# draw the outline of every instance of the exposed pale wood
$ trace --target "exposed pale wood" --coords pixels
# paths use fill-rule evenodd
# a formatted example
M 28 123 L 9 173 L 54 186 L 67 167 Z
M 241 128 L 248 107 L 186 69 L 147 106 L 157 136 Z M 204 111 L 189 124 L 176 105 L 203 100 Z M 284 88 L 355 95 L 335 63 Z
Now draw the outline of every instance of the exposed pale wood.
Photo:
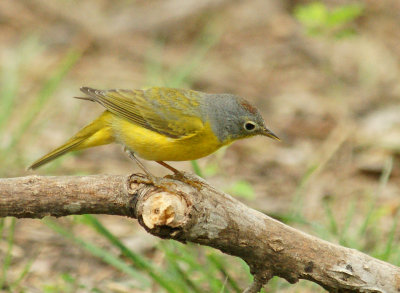
M 400 292 L 400 268 L 376 259 L 355 250 L 336 245 L 306 234 L 281 223 L 247 206 L 228 195 L 216 190 L 201 179 L 190 175 L 182 181 L 164 178 L 155 187 L 142 176 L 109 176 L 52 177 L 31 176 L 18 178 L 0 179 L 0 217 L 13 216 L 20 218 L 39 218 L 47 215 L 58 216 L 87 213 L 101 213 L 134 217 L 150 233 L 162 238 L 170 238 L 183 242 L 189 241 L 214 247 L 226 253 L 240 257 L 248 263 L 255 278 L 253 284 L 244 292 L 256 292 L 273 276 L 279 276 L 292 283 L 305 279 L 315 282 L 332 292 Z

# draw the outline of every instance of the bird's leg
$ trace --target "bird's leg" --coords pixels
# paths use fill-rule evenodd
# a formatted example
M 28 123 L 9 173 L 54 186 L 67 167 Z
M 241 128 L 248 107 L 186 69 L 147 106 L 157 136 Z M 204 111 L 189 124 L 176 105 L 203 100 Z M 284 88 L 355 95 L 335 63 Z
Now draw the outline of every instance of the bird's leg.
M 182 181 L 198 189 L 202 186 L 204 182 L 198 178 L 194 175 L 182 172 L 174 168 L 168 164 L 162 161 L 155 161 L 159 164 L 173 172 L 175 176 L 178 180 Z
M 158 178 L 149 172 L 142 163 L 135 155 L 132 151 L 128 150 L 125 146 L 124 150 L 128 155 L 128 157 L 134 161 L 138 165 L 140 169 L 145 172 L 147 176 L 154 185 L 158 186 L 159 181 Z
M 166 163 L 162 161 L 155 161 L 159 164 L 173 172 L 175 175 L 177 177 L 182 181 L 196 188 L 199 188 L 202 184 L 201 180 L 196 179 L 192 176 L 186 176 L 185 174 Z M 158 178 L 149 172 L 142 163 L 135 155 L 134 153 L 126 148 L 124 148 L 124 151 L 128 154 L 129 158 L 136 162 L 139 167 L 145 172 L 151 183 L 155 186 L 161 187 L 159 186 L 161 185 L 160 180 L 162 178 Z
M 177 175 L 184 177 L 184 174 L 178 170 L 174 168 L 168 164 L 162 161 L 155 161 L 159 164 L 173 172 L 176 176 Z

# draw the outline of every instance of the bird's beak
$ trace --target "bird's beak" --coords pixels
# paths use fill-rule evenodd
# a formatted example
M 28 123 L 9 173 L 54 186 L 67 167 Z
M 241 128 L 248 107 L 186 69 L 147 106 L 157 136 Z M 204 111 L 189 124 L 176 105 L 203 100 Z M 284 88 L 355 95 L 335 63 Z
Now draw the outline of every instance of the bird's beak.
M 271 138 L 278 141 L 281 141 L 279 137 L 273 133 L 273 132 L 266 128 L 264 128 L 262 134 L 263 135 Z

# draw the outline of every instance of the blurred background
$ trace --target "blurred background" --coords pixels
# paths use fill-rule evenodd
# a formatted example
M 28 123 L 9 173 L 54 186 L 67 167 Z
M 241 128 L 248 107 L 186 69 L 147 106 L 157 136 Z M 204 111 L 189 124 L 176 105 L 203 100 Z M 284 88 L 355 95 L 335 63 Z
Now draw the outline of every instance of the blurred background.
M 251 0 L 244 1 L 210 0 L 86 0 L 76 1 L 54 0 L 1 0 L 0 8 L 0 176 L 114 174 L 128 174 L 139 170 L 118 145 L 104 146 L 68 155 L 34 172 L 26 172 L 26 167 L 36 159 L 59 145 L 103 111 L 100 105 L 71 98 L 80 95 L 80 86 L 133 89 L 154 86 L 188 88 L 213 93 L 229 92 L 243 96 L 260 108 L 269 128 L 283 139 L 280 143 L 262 137 L 236 142 L 231 146 L 197 162 L 173 162 L 175 168 L 199 173 L 218 189 L 226 191 L 251 206 L 292 226 L 329 241 L 357 249 L 400 266 L 399 226 L 400 184 L 400 2 L 396 0 L 341 1 Z M 246 263 L 210 248 L 157 239 L 148 234 L 133 220 L 120 217 L 83 215 L 58 219 L 32 220 L 0 219 L 0 291 L 9 292 L 240 292 L 251 280 Z M 306 281 L 292 285 L 275 277 L 264 292 L 324 292 L 321 288 Z M 164 175 L 167 171 L 151 162 L 144 163 L 155 175 Z

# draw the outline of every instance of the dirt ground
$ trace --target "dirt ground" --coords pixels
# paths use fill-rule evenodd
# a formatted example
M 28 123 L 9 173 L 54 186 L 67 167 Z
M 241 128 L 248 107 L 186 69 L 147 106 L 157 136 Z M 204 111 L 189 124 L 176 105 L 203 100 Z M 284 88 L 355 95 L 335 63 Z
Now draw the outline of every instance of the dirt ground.
M 219 189 L 235 192 L 235 183 L 244 181 L 251 187 L 250 196 L 240 197 L 247 204 L 306 232 L 359 249 L 376 256 L 380 255 L 390 238 L 394 247 L 398 245 L 400 235 L 396 224 L 400 196 L 400 0 L 357 1 L 363 7 L 362 14 L 343 26 L 353 31 L 351 35 L 339 38 L 334 30 L 312 36 L 295 16 L 296 7 L 308 5 L 308 1 L 249 0 L 245 1 L 216 0 L 212 1 L 176 0 L 129 1 L 89 0 L 78 1 L 4 0 L 0 2 L 0 105 L 10 91 L 9 84 L 16 83 L 15 98 L 9 110 L 1 112 L 8 121 L 2 130 L 0 119 L 1 149 L 7 156 L 2 156 L 1 177 L 24 176 L 32 173 L 24 170 L 29 163 L 63 142 L 102 111 L 99 105 L 71 98 L 80 94 L 79 87 L 88 86 L 102 89 L 115 88 L 140 88 L 157 85 L 185 87 L 208 92 L 229 92 L 245 97 L 260 109 L 270 129 L 282 139 L 280 143 L 261 137 L 240 141 L 198 162 L 210 183 Z M 43 292 L 43 284 L 57 283 L 62 273 L 70 272 L 88 286 L 104 281 L 104 292 L 129 292 L 119 288 L 118 282 L 105 281 L 122 277 L 114 269 L 54 232 L 37 220 L 24 219 L 16 221 L 15 242 L 9 276 L 21 271 L 28 259 L 34 259 L 28 274 L 21 283 L 21 292 Z M 95 174 L 127 174 L 138 170 L 116 144 L 77 153 L 33 173 L 50 175 Z M 134 250 L 157 260 L 160 256 L 154 248 L 159 240 L 149 235 L 133 221 L 118 217 L 100 216 L 101 221 Z M 74 226 L 70 218 L 59 221 L 104 247 L 109 245 L 92 230 L 82 225 Z M 75 54 L 77 59 L 55 89 L 45 84 L 56 80 L 59 68 L 68 54 Z M 160 176 L 168 173 L 152 162 L 144 162 L 151 171 Z M 0 261 L 7 251 L 7 240 L 4 233 L 0 242 Z M 331 10 L 349 1 L 321 1 Z M 173 162 L 175 168 L 191 171 L 190 162 Z M 338 236 L 346 225 L 346 235 L 359 235 L 346 242 Z M 397 249 L 388 260 L 396 265 L 400 264 L 400 254 Z M 303 292 L 299 285 L 286 288 L 284 292 Z M 21 128 L 21 132 L 14 144 L 13 140 Z M 22 121 L 28 121 L 26 126 L 20 128 Z M 363 226 L 367 219 L 373 224 Z

